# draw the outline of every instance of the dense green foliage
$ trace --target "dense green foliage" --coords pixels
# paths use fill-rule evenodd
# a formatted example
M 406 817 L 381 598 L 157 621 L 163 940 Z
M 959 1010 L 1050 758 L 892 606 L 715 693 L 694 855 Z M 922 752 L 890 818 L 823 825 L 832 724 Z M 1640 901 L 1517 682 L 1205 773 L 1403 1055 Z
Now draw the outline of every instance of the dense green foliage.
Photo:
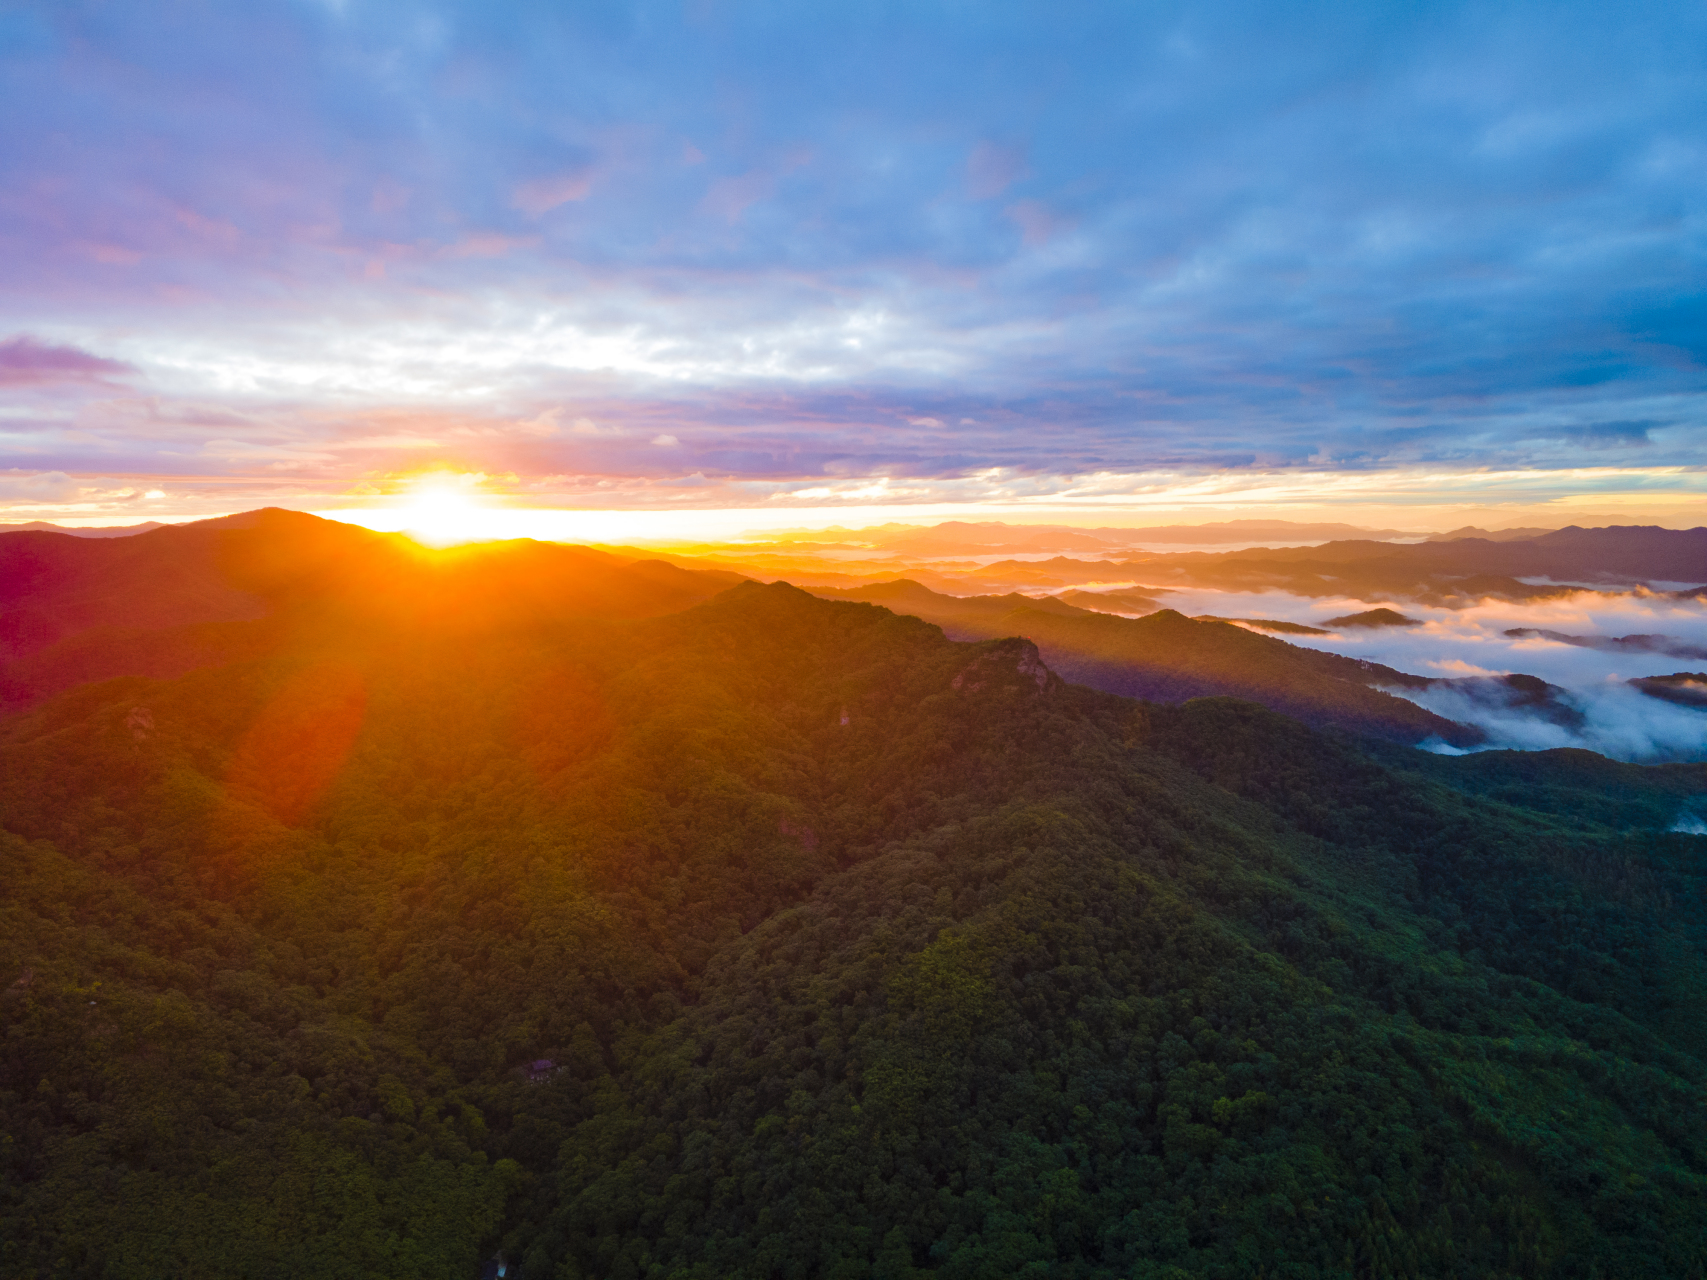
M 1442 758 L 1325 734 L 1230 698 L 1159 707 L 1060 683 L 1015 639 L 966 646 L 887 610 L 748 585 L 686 613 L 627 623 L 513 614 L 488 621 L 303 612 L 267 651 L 176 678 L 83 685 L 4 725 L 0 754 L 0 981 L 1 1273 L 22 1276 L 468 1276 L 499 1247 L 530 1277 L 1700 1276 L 1707 1273 L 1707 1046 L 1698 1012 L 1707 983 L 1707 839 L 1665 830 L 1707 794 L 1707 768 L 1617 766 L 1580 752 Z

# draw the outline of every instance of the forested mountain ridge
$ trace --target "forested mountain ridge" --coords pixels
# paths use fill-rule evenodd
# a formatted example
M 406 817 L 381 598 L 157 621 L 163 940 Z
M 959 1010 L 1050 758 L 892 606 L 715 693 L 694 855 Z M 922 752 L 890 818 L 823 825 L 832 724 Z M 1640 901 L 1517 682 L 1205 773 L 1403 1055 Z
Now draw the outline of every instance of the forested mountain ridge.
M 1706 840 L 1665 830 L 1707 795 L 1703 766 L 1586 768 L 1577 753 L 1478 756 L 1485 769 L 1323 733 L 1229 698 L 1159 707 L 1062 683 L 1016 638 L 966 645 L 885 609 L 748 584 L 683 612 L 630 620 L 540 611 L 308 607 L 263 651 L 163 681 L 132 677 L 74 688 L 0 724 L 0 955 L 4 955 L 0 1269 L 19 1276 L 468 1276 L 497 1248 L 530 1276 L 1700 1275 L 1707 1264 L 1707 1075 L 1700 1029 Z
M 1078 607 L 1054 598 L 1031 598 L 1021 595 L 951 597 L 904 580 L 850 589 L 814 588 L 814 593 L 831 599 L 861 599 L 917 616 L 942 627 L 953 638 L 965 640 L 1021 634 L 1035 642 L 1047 663 L 1067 679 L 1113 693 L 1171 703 L 1216 694 L 1247 698 L 1311 724 L 1413 744 L 1434 738 L 1456 746 L 1480 745 L 1486 736 L 1476 727 L 1455 722 L 1389 693 L 1383 687 L 1422 687 L 1432 682 L 1379 664 L 1295 645 L 1219 620 L 1191 619 L 1165 608 L 1139 618 L 1125 618 Z

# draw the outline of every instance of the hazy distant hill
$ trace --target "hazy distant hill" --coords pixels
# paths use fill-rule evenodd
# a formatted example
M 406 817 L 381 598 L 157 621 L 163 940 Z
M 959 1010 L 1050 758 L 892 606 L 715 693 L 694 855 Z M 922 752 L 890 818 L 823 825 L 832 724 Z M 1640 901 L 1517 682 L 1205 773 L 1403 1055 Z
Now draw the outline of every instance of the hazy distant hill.
M 813 594 L 826 598 L 856 601 L 880 605 L 901 614 L 910 614 L 948 628 L 960 625 L 997 624 L 1017 609 L 1029 608 L 1067 616 L 1091 616 L 1092 611 L 1049 596 L 1029 596 L 1018 593 L 995 595 L 952 596 L 934 591 L 912 580 L 901 580 L 849 588 L 812 588 Z
M 291 621 L 268 650 L 178 676 L 85 684 L 0 723 L 0 1133 L 0 1270 L 9 1276 L 469 1277 L 499 1252 L 522 1276 L 1155 1277 L 1244 1275 L 1347 1276 L 1691 1276 L 1707 1265 L 1706 839 L 1669 830 L 1707 802 L 1707 766 L 1633 768 L 1577 752 L 1444 758 L 1308 729 L 1245 701 L 1145 704 L 1063 682 L 1021 638 L 962 644 L 890 609 L 746 583 L 675 614 L 616 617 L 644 606 L 644 572 L 515 544 L 409 565 L 406 546 L 263 518 L 237 578 Z M 1269 654 L 1271 641 L 1231 626 L 1025 609 L 1020 623 Z
M 1349 538 L 1378 539 L 1382 540 L 1415 536 L 1405 531 L 1393 529 L 1372 529 L 1340 523 L 1315 523 L 1257 519 L 1242 519 L 1193 525 L 1177 525 L 1142 527 L 1120 530 L 1098 530 L 1106 535 L 1123 535 L 1126 545 L 1177 542 L 1203 544 L 1219 542 L 1256 542 L 1266 540 L 1294 542 L 1315 542 Z
M 83 527 L 65 526 L 43 521 L 32 521 L 19 523 L 0 523 L 0 534 L 20 532 L 45 532 L 60 533 L 79 538 L 108 538 L 132 536 L 166 526 L 157 521 L 147 521 L 126 525 Z
M 1490 595 L 1522 600 L 1561 594 L 1567 589 L 1521 581 L 1528 578 L 1616 587 L 1664 581 L 1697 582 L 1707 578 L 1707 528 L 1671 530 L 1654 527 L 1569 528 L 1535 538 L 1496 542 L 1473 537 L 1403 546 L 1363 540 L 1341 541 L 1308 548 L 1254 548 L 1231 553 L 1161 556 L 1125 563 L 1126 572 L 1154 585 L 1197 584 L 1242 590 L 1278 589 L 1309 596 L 1359 594 L 1366 598 L 1410 599 L 1449 604 Z
M 1205 537 L 1193 551 L 1173 552 L 1113 536 L 1133 530 L 1073 530 L 1073 538 L 1109 538 L 1104 547 L 1054 546 L 1040 535 L 1028 542 L 1022 526 L 986 535 L 988 542 L 956 542 L 972 525 L 938 536 L 934 530 L 901 530 L 893 547 L 882 541 L 891 531 L 835 531 L 823 541 L 789 538 L 700 549 L 722 564 L 755 578 L 829 587 L 855 587 L 904 577 L 947 592 L 1042 591 L 1073 587 L 1141 584 L 1137 590 L 1200 586 L 1239 591 L 1279 590 L 1307 596 L 1344 596 L 1458 606 L 1489 597 L 1525 601 L 1564 596 L 1578 588 L 1559 583 L 1584 583 L 1603 589 L 1627 589 L 1637 583 L 1698 582 L 1707 576 L 1707 529 L 1672 530 L 1653 527 L 1567 528 L 1529 537 L 1509 537 L 1529 530 L 1502 531 L 1496 538 L 1457 535 L 1418 543 L 1395 543 L 1368 536 L 1285 546 L 1249 546 L 1229 551 L 1204 549 Z M 1303 525 L 1277 531 L 1276 541 L 1299 542 Z M 1182 542 L 1210 526 L 1179 526 Z M 1238 522 L 1227 522 L 1228 541 L 1249 541 L 1232 535 Z M 857 557 L 846 553 L 854 545 L 869 549 Z
M 1474 538 L 1496 542 L 1531 539 L 1545 535 L 1553 530 L 1540 527 L 1516 527 L 1493 531 L 1474 526 L 1464 526 L 1452 531 L 1430 535 L 1425 541 L 1432 542 L 1451 541 L 1466 538 Z
M 1339 523 L 1303 523 L 1280 520 L 1247 519 L 1190 525 L 1122 526 L 1087 527 L 999 522 L 947 521 L 928 526 L 893 523 L 858 529 L 837 528 L 783 532 L 722 548 L 733 552 L 798 553 L 850 547 L 880 550 L 895 556 L 924 560 L 980 556 L 993 553 L 1026 554 L 1073 552 L 1106 552 L 1158 544 L 1256 543 L 1266 540 L 1290 542 L 1317 542 L 1340 538 L 1390 538 L 1414 536 L 1399 530 L 1366 528 Z
M 1104 551 L 1111 545 L 1105 531 L 1053 526 L 1017 526 L 996 522 L 971 522 L 949 521 L 927 528 L 900 528 L 882 531 L 871 538 L 872 544 L 897 554 L 929 558 L 977 555 L 995 551 Z
M 1074 589 L 1056 593 L 1054 599 L 1092 611 L 1140 615 L 1156 611 L 1164 606 L 1155 598 L 1133 590 L 1112 590 L 1095 591 Z

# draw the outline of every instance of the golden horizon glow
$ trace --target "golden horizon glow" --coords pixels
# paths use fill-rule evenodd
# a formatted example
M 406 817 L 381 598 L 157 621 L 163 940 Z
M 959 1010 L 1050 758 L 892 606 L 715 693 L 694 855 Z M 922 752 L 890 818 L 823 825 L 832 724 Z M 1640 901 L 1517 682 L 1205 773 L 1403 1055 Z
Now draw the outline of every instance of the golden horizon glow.
M 411 497 L 398 512 L 400 530 L 426 545 L 441 547 L 490 538 L 488 509 L 474 499 L 470 490 L 477 477 L 437 474 L 422 478 L 413 485 Z
M 733 495 L 714 485 L 686 491 L 666 484 L 633 491 L 559 493 L 518 476 L 441 463 L 332 492 L 277 485 L 197 488 L 190 476 L 144 492 L 140 481 L 109 493 L 91 481 L 69 500 L 0 502 L 0 525 L 42 520 L 85 529 L 146 521 L 179 523 L 280 506 L 380 531 L 410 533 L 433 545 L 500 539 L 656 545 L 766 539 L 779 532 L 969 521 L 1133 529 L 1246 520 L 1334 523 L 1420 535 L 1474 525 L 1489 528 L 1655 524 L 1679 529 L 1707 524 L 1707 469 L 1597 469 L 1550 475 L 1522 471 L 1299 474 L 1245 473 L 1079 477 L 1081 484 L 1028 494 L 963 493 L 943 485 L 938 500 L 899 500 L 893 487 L 876 501 L 858 485 L 844 486 L 833 499 L 798 502 L 802 490 Z

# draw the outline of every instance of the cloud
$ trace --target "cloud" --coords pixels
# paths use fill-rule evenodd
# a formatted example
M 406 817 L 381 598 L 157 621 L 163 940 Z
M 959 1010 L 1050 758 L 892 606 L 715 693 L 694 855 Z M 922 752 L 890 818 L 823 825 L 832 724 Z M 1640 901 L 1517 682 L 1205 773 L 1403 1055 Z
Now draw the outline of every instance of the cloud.
M 975 201 L 989 199 L 1001 194 L 1026 172 L 1026 155 L 1023 147 L 1004 147 L 988 141 L 980 141 L 972 150 L 967 162 L 966 183 L 968 192 Z
M 96 356 L 74 347 L 44 343 L 28 335 L 19 335 L 0 342 L 0 387 L 17 387 L 58 383 L 102 383 L 136 373 L 135 368 L 124 362 Z
M 1423 620 L 1424 626 L 1284 638 L 1290 643 L 1370 661 L 1444 682 L 1426 689 L 1398 688 L 1387 690 L 1451 719 L 1479 726 L 1489 735 L 1488 747 L 1533 750 L 1575 747 L 1634 762 L 1707 760 L 1707 711 L 1676 705 L 1649 696 L 1627 683 L 1634 678 L 1675 673 L 1686 661 L 1674 651 L 1699 652 L 1707 642 L 1707 602 L 1648 595 L 1585 591 L 1529 605 L 1493 600 L 1458 610 L 1402 603 L 1405 614 Z M 1167 606 L 1184 613 L 1233 618 L 1269 618 L 1311 624 L 1383 603 L 1352 598 L 1306 598 L 1282 592 L 1244 592 L 1166 587 Z M 1564 704 L 1531 703 L 1493 685 L 1494 678 L 1514 673 L 1534 676 L 1564 691 Z M 1551 633 L 1672 637 L 1669 646 L 1582 647 L 1545 639 Z M 1141 580 L 1106 585 L 1149 586 Z
M 1029 246 L 1038 246 L 1046 243 L 1067 224 L 1040 201 L 1027 200 L 1017 202 L 1006 209 L 1006 214 L 1021 227 L 1025 244 Z
M 81 493 L 82 487 L 76 480 L 62 472 L 32 473 L 16 471 L 0 472 L 0 501 L 10 504 L 61 503 L 73 500 Z
M 583 416 L 573 419 L 568 431 L 574 435 L 584 437 L 611 436 L 621 436 L 623 433 L 620 427 L 606 424 L 602 425 L 587 417 Z
M 1488 747 L 1541 750 L 1571 747 L 1592 750 L 1616 759 L 1645 763 L 1707 759 L 1707 714 L 1655 700 L 1619 680 L 1578 686 L 1570 691 L 1569 704 L 1582 715 L 1580 725 L 1562 724 L 1518 707 L 1497 708 L 1458 689 L 1446 688 L 1404 692 L 1400 695 L 1448 718 L 1478 725 L 1489 735 Z
M 720 179 L 712 184 L 702 202 L 702 206 L 706 211 L 731 223 L 737 222 L 749 207 L 770 195 L 775 185 L 774 176 L 761 172 L 750 172 L 742 175 Z
M 1707 644 L 1707 604 L 1649 596 L 1584 592 L 1558 600 L 1524 606 L 1492 601 L 1461 611 L 1404 606 L 1411 615 L 1425 618 L 1426 626 L 1391 634 L 1305 643 L 1430 676 L 1453 677 L 1468 673 L 1528 673 L 1563 688 L 1583 719 L 1580 725 L 1563 724 L 1518 707 L 1499 708 L 1452 687 L 1395 692 L 1448 717 L 1476 723 L 1490 733 L 1491 745 L 1534 749 L 1583 747 L 1624 760 L 1707 759 L 1707 713 L 1654 699 L 1628 684 L 1630 678 L 1675 673 L 1681 660 L 1676 653 L 1700 653 Z M 1584 635 L 1669 637 L 1668 644 L 1588 646 L 1554 642 L 1553 635 Z
M 565 204 L 584 200 L 592 188 L 592 175 L 588 172 L 579 172 L 559 176 L 530 180 L 515 187 L 513 199 L 516 206 L 531 215 L 537 216 Z
M 529 248 L 538 242 L 536 237 L 526 236 L 510 236 L 494 233 L 471 233 L 444 247 L 439 251 L 442 256 L 448 258 L 498 258 L 506 256 L 516 250 Z
M 1578 424 L 1563 424 L 1538 430 L 1536 438 L 1561 440 L 1591 448 L 1645 447 L 1651 444 L 1650 431 L 1665 424 L 1651 421 L 1615 421 Z

